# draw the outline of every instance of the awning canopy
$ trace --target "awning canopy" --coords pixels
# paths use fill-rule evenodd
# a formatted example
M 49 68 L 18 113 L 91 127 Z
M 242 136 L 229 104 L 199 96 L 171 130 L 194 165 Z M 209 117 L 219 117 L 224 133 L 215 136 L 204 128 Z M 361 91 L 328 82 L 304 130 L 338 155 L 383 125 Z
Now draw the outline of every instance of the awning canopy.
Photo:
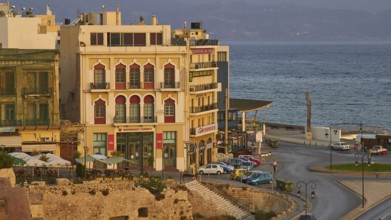
M 32 152 L 36 151 L 41 152 L 51 152 L 56 151 L 56 144 L 35 144 L 31 145 L 22 145 L 22 151 L 25 152 Z
M 27 162 L 22 159 L 12 156 L 11 155 L 13 162 L 13 164 L 16 165 L 22 165 L 27 164 L 25 163 Z
M 87 157 L 83 157 L 75 158 L 75 160 L 77 163 L 84 164 L 85 160 L 88 164 L 88 162 L 92 162 L 96 160 L 97 159 L 89 155 L 85 156 Z
M 274 102 L 270 101 L 259 100 L 241 99 L 231 98 L 229 99 L 230 105 L 230 109 L 234 109 L 243 112 L 258 110 L 262 108 L 268 107 Z
M 22 140 L 20 136 L 0 136 L 0 145 L 4 145 L 6 147 L 21 147 L 22 145 Z

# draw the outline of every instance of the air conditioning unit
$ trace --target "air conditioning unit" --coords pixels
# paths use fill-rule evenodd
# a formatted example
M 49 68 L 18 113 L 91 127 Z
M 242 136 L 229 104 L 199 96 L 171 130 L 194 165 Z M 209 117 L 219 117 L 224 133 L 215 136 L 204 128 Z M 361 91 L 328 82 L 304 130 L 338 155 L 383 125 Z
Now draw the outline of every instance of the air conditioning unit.
M 52 142 L 52 138 L 50 137 L 44 137 L 40 139 L 42 140 L 40 141 L 47 142 Z

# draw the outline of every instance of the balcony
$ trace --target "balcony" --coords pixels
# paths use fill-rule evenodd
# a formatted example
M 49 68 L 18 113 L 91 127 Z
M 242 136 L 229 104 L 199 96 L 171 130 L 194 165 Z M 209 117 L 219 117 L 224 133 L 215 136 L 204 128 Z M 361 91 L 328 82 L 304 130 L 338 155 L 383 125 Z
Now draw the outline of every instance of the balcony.
M 106 83 L 90 83 L 90 89 L 93 90 L 106 90 L 110 89 L 110 83 L 104 82 Z
M 194 63 L 190 63 L 190 67 L 189 65 L 190 70 L 209 69 L 207 68 L 217 68 L 217 62 L 211 61 L 213 62 L 204 62 Z
M 209 124 L 211 125 L 201 126 L 203 127 L 191 128 L 190 131 L 190 136 L 194 137 L 201 136 L 207 134 L 214 133 L 218 131 L 218 127 L 217 124 Z
M 0 88 L 0 95 L 2 96 L 6 96 L 11 95 L 9 96 L 16 95 L 16 89 L 14 88 L 8 89 L 10 88 Z
M 48 119 L 28 119 L 25 121 L 25 125 L 28 126 L 43 126 L 50 125 L 50 120 Z
M 141 123 L 157 123 L 157 117 L 155 116 L 151 117 L 152 118 L 148 117 L 114 117 L 114 123 L 117 124 L 124 124 Z
M 160 85 L 160 89 L 163 90 L 179 90 L 180 88 L 180 82 L 170 83 L 161 82 Z
M 216 46 L 219 45 L 219 41 L 216 39 L 198 39 L 200 40 L 196 40 L 194 41 L 190 40 L 190 46 L 201 46 L 212 45 Z
M 201 91 L 217 89 L 218 87 L 218 83 L 211 83 L 209 84 L 194 85 L 190 85 L 190 93 L 196 93 Z
M 51 92 L 52 94 L 52 89 L 50 88 L 24 88 L 23 90 L 23 94 L 25 97 L 28 96 L 50 96 Z
M 132 82 L 128 83 L 128 89 L 141 89 L 142 88 L 142 84 L 144 83 L 141 82 Z
M 11 126 L 22 126 L 24 125 L 22 121 L 23 120 L 15 120 L 11 119 L 9 120 L 0 120 L 0 127 Z
M 210 110 L 215 110 L 219 109 L 217 107 L 217 103 L 215 103 L 213 104 L 204 106 L 192 107 L 190 108 L 191 112 L 189 113 L 194 114 L 203 112 L 212 111 Z

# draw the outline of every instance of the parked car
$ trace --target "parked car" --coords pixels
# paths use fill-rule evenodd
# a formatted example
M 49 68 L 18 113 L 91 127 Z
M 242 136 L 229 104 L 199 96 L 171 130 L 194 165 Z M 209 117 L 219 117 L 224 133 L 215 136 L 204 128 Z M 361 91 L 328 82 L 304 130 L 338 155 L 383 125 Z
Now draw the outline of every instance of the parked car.
M 239 158 L 246 159 L 252 161 L 256 163 L 256 165 L 260 165 L 261 164 L 261 160 L 255 158 L 251 155 L 239 155 Z
M 238 169 L 234 169 L 231 173 L 231 179 L 234 180 L 240 180 L 240 179 L 243 175 L 247 175 L 249 172 L 249 170 L 241 168 L 236 168 Z
M 316 218 L 313 214 L 309 213 L 305 214 L 299 215 L 301 216 L 297 219 L 300 220 L 316 220 Z
M 228 164 L 236 168 L 246 168 L 251 169 L 253 166 L 253 162 L 240 158 L 232 158 L 228 160 L 227 163 Z
M 255 170 L 250 170 L 250 171 L 241 176 L 239 180 L 240 181 L 243 183 L 248 183 L 248 180 L 252 177 L 256 175 L 257 173 L 261 173 L 263 171 Z
M 197 171 L 200 175 L 207 174 L 219 174 L 217 175 L 224 173 L 224 170 L 222 166 L 218 164 L 207 164 L 207 165 L 199 167 Z
M 224 171 L 224 173 L 231 173 L 232 171 L 232 170 L 236 169 L 232 166 L 227 164 L 227 163 L 221 161 L 219 162 L 214 162 L 214 164 L 218 164 L 222 166 Z
M 374 145 L 372 149 L 370 149 L 370 153 L 372 154 L 385 155 L 387 154 L 387 149 L 380 145 Z
M 344 142 L 339 142 L 335 143 L 329 146 L 333 149 L 338 150 L 350 150 L 350 145 L 348 143 Z
M 264 172 L 260 171 L 262 172 L 256 172 L 252 174 L 248 179 L 247 177 L 247 183 L 252 185 L 256 185 L 260 184 L 269 183 L 272 181 L 273 177 L 271 172 Z

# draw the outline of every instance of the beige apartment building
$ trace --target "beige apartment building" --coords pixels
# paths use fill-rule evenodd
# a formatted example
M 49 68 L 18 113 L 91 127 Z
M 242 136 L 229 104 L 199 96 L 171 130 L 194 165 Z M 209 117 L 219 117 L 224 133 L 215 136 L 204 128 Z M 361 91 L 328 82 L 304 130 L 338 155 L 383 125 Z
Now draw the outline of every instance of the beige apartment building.
M 55 21 L 55 17 L 47 5 L 47 10 L 45 15 L 35 15 L 32 8 L 17 11 L 14 7 L 10 7 L 7 3 L 0 3 L 0 25 L 1 29 L 0 34 L 0 48 L 8 48 L 31 49 L 56 49 L 57 42 L 58 38 L 59 26 L 56 25 Z
M 17 150 L 21 150 L 25 152 L 31 152 L 35 151 L 44 152 L 50 152 L 59 155 L 60 151 L 59 145 L 60 135 L 59 86 L 58 72 L 59 68 L 59 53 L 55 48 L 57 33 L 54 26 L 48 24 L 54 24 L 54 18 L 51 14 L 32 17 L 26 16 L 22 16 L 9 8 L 8 3 L 0 3 L 0 105 L 0 145 L 2 150 L 9 152 Z
M 112 12 L 82 13 L 78 20 L 61 27 L 60 33 L 61 37 L 60 82 L 62 117 L 79 122 L 85 126 L 83 140 L 88 154 L 97 153 L 110 156 L 112 152 L 120 153 L 133 164 L 142 165 L 142 169 L 187 171 L 190 165 L 215 161 L 217 157 L 216 138 L 217 130 L 217 92 L 221 90 L 217 78 L 217 66 L 218 42 L 210 40 L 198 22 L 189 30 L 186 25 L 183 30 L 172 31 L 170 25 L 160 25 L 154 15 L 148 25 L 142 17 L 137 25 L 121 25 L 121 13 L 118 9 Z

